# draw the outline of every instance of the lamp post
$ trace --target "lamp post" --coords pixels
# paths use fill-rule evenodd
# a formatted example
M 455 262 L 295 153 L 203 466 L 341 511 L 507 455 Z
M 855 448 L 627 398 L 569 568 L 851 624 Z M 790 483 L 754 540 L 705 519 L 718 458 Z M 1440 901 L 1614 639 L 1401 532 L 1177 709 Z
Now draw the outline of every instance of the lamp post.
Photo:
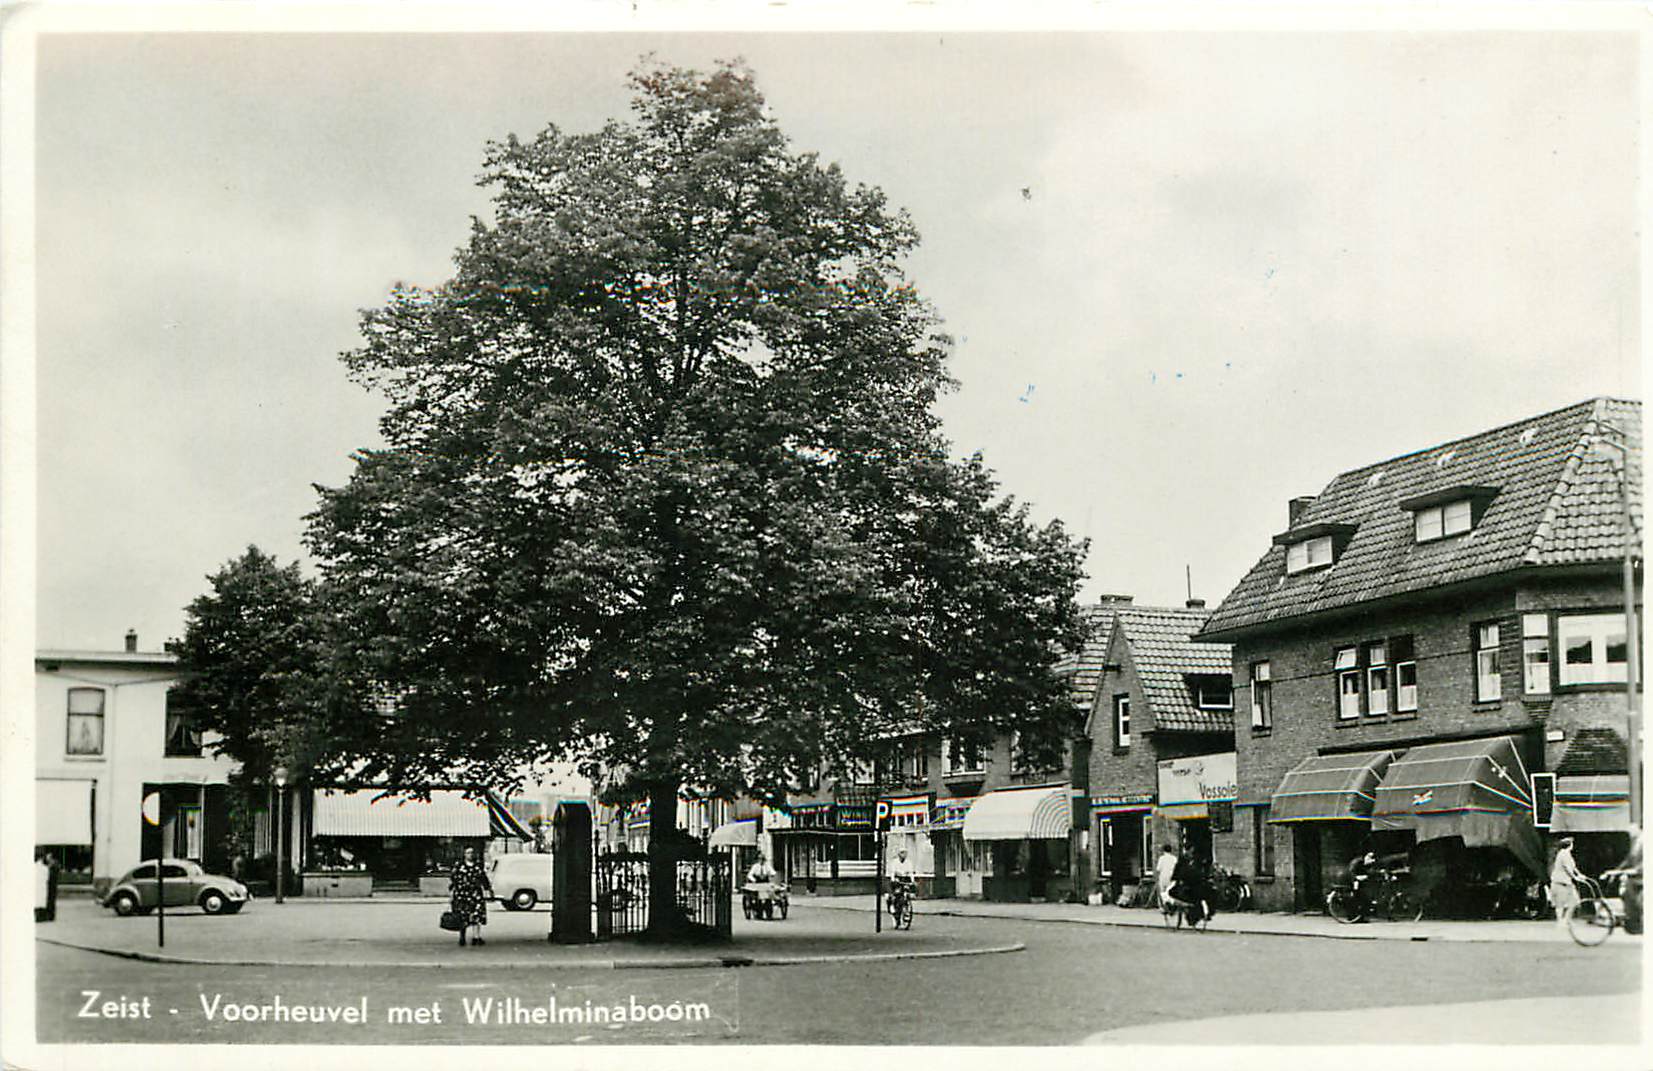
M 1624 544 L 1623 571 L 1624 605 L 1626 628 L 1626 699 L 1630 821 L 1634 830 L 1641 827 L 1640 801 L 1642 796 L 1639 733 L 1640 706 L 1638 700 L 1640 653 L 1636 608 L 1634 562 L 1637 540 L 1631 506 L 1628 458 L 1629 452 L 1628 438 L 1622 428 L 1606 423 L 1599 428 L 1596 445 L 1608 452 L 1620 490 L 1621 522 Z
M 284 819 L 284 804 L 285 788 L 288 778 L 288 769 L 284 766 L 277 766 L 273 773 L 274 782 L 277 788 L 277 815 L 275 832 L 276 844 L 275 858 L 276 868 L 276 891 L 275 902 L 280 903 L 284 902 L 284 842 L 285 838 Z

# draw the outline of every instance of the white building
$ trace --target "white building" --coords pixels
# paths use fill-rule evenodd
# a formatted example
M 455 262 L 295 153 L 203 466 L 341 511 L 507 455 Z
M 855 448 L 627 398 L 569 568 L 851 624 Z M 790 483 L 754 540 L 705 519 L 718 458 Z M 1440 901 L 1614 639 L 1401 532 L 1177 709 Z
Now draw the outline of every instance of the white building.
M 91 881 L 100 888 L 164 846 L 167 854 L 221 867 L 227 829 L 227 779 L 237 764 L 216 756 L 179 711 L 169 711 L 168 696 L 177 678 L 176 657 L 168 652 L 138 651 L 136 633 L 127 633 L 124 651 L 43 650 L 36 653 L 36 843 L 58 857 L 68 881 Z M 146 823 L 141 812 L 144 795 L 155 792 L 165 801 L 166 822 L 159 829 Z

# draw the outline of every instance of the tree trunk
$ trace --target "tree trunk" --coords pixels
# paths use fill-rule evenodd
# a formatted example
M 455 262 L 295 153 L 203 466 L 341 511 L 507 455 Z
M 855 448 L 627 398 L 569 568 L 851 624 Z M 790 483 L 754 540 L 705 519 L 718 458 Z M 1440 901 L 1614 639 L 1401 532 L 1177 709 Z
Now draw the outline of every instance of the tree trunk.
M 693 929 L 677 903 L 676 882 L 678 860 L 685 857 L 687 846 L 676 825 L 678 787 L 676 783 L 656 782 L 650 786 L 649 865 L 649 918 L 646 934 L 655 939 L 683 938 Z

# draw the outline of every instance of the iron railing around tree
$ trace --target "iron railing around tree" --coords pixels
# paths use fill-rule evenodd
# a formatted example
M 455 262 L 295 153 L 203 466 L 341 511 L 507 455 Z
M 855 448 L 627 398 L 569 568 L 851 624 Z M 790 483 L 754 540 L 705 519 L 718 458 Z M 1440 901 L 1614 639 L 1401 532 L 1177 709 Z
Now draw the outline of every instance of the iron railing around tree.
M 622 850 L 595 855 L 595 897 L 596 933 L 599 940 L 636 935 L 646 930 L 650 923 L 649 878 L 652 854 Z M 662 860 L 663 865 L 672 866 L 676 905 L 685 923 L 728 937 L 732 926 L 732 876 L 730 860 L 726 854 L 695 853 L 685 857 L 680 853 Z

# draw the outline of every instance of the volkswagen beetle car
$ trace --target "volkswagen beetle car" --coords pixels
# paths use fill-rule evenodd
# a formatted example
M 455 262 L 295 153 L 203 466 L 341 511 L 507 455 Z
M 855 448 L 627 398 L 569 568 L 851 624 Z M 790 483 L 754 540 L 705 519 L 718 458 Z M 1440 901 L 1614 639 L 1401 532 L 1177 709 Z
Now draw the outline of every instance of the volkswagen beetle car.
M 192 860 L 166 859 L 160 863 L 163 869 L 158 882 L 155 861 L 142 863 L 129 871 L 113 884 L 100 902 L 121 917 L 149 913 L 159 902 L 159 889 L 164 886 L 165 903 L 168 908 L 198 905 L 206 914 L 232 914 L 239 911 L 252 899 L 246 886 L 232 878 L 207 873 Z

